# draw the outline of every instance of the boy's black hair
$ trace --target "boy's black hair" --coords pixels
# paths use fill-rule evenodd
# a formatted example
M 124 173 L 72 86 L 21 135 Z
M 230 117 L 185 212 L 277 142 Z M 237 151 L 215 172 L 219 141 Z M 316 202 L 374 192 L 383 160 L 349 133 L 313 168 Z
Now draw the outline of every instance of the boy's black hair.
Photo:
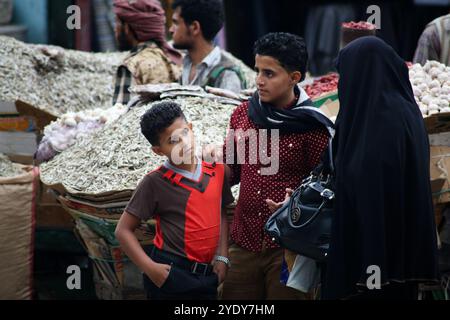
M 278 60 L 283 68 L 290 72 L 296 71 L 300 71 L 302 75 L 301 81 L 305 80 L 305 76 L 308 59 L 308 55 L 305 40 L 301 37 L 293 34 L 281 32 L 271 33 L 265 35 L 256 41 L 254 45 L 254 54 L 269 56 Z
M 171 125 L 173 124 L 176 119 L 181 118 L 186 120 L 185 116 L 181 109 L 180 105 L 174 102 L 166 102 L 168 101 L 155 104 L 148 110 L 145 113 L 141 118 L 140 123 L 142 133 L 150 143 L 154 146 L 160 145 L 159 134 Z
M 180 6 L 181 10 L 181 16 L 188 26 L 195 21 L 198 21 L 201 27 L 203 37 L 208 41 L 212 41 L 223 26 L 224 22 L 224 14 L 223 5 L 221 0 L 175 0 L 172 5 L 173 10 Z

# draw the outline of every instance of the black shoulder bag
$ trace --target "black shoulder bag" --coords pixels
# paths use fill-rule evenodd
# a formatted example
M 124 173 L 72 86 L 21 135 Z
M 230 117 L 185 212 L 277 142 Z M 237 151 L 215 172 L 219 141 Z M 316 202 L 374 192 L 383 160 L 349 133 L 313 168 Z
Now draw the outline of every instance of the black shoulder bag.
M 334 169 L 332 149 L 332 139 L 330 139 L 328 147 L 322 158 L 322 162 L 302 183 L 294 192 L 289 201 L 279 209 L 270 217 L 265 226 L 265 231 L 271 236 L 273 241 L 277 242 L 281 246 L 294 252 L 321 262 L 325 261 L 327 257 L 331 235 L 331 227 L 333 212 L 333 202 L 335 197 L 333 184 L 334 178 Z

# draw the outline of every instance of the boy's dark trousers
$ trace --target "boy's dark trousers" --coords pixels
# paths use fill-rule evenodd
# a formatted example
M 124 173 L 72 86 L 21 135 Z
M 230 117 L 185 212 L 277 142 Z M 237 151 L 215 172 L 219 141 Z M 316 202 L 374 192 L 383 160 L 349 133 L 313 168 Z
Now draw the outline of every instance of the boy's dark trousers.
M 146 274 L 143 275 L 144 281 L 144 286 L 148 298 L 152 300 L 217 300 L 218 276 L 212 270 L 212 265 L 196 264 L 188 259 L 157 249 L 159 248 L 153 247 L 150 252 L 150 256 L 154 262 L 171 265 L 171 269 L 167 279 L 160 289 L 150 280 Z

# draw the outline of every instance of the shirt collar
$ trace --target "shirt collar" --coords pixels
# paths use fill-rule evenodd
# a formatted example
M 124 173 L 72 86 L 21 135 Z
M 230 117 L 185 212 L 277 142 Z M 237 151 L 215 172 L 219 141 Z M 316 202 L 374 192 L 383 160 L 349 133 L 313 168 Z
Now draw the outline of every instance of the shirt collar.
M 202 61 L 200 64 L 204 64 L 208 67 L 210 67 L 216 65 L 220 62 L 221 56 L 221 51 L 220 49 L 217 45 Z M 192 62 L 191 58 L 190 58 L 189 54 L 186 54 L 184 58 L 184 63 L 187 64 L 191 64 Z
M 200 159 L 198 157 L 197 159 L 198 163 L 196 169 L 194 173 L 181 169 L 178 168 L 172 165 L 169 160 L 166 160 L 163 165 L 168 169 L 172 170 L 176 173 L 180 174 L 186 178 L 193 180 L 197 180 L 200 178 L 201 172 L 202 163 Z

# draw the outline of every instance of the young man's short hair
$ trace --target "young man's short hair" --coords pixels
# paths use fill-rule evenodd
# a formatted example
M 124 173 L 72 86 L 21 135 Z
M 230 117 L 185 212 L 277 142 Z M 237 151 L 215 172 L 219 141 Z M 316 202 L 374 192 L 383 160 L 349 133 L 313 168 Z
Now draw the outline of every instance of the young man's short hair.
M 256 41 L 254 47 L 254 54 L 269 56 L 278 60 L 284 69 L 290 72 L 296 71 L 300 71 L 302 75 L 300 82 L 304 80 L 308 61 L 308 55 L 305 41 L 302 37 L 288 33 L 279 32 L 277 33 L 271 33 L 267 34 Z
M 159 136 L 163 131 L 174 123 L 176 119 L 181 118 L 185 120 L 186 118 L 184 114 L 181 109 L 180 105 L 174 102 L 170 102 L 166 101 L 155 104 L 148 110 L 145 113 L 141 118 L 140 123 L 142 133 L 151 144 L 151 145 L 156 146 L 160 145 Z
M 195 21 L 199 21 L 204 38 L 208 41 L 212 41 L 223 26 L 224 22 L 224 14 L 223 5 L 221 0 L 175 0 L 172 5 L 173 10 L 180 6 L 181 10 L 181 16 L 187 25 L 191 24 Z

